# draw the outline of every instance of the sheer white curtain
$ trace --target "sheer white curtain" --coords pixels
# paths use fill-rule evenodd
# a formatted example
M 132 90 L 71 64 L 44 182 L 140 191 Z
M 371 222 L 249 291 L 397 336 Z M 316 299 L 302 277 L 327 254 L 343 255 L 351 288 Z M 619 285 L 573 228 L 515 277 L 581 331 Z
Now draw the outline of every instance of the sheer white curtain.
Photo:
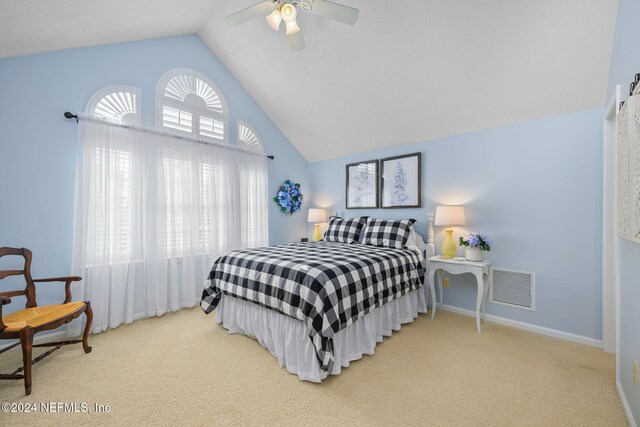
M 219 145 L 205 144 L 138 127 L 116 125 L 87 117 L 82 117 L 79 126 L 79 147 L 75 194 L 73 271 L 85 280 L 73 293 L 91 302 L 94 313 L 92 332 L 99 332 L 139 318 L 157 315 L 195 305 L 199 302 L 203 284 L 215 259 L 231 249 L 267 245 L 267 179 L 266 158 L 262 155 Z

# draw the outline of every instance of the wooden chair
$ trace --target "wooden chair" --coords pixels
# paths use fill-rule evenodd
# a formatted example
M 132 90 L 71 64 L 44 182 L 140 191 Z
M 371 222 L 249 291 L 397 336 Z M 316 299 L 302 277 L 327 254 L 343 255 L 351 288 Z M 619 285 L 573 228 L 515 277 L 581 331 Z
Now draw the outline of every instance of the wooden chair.
M 31 394 L 31 372 L 32 364 L 41 360 L 63 346 L 82 342 L 85 353 L 89 353 L 92 349 L 88 344 L 88 337 L 93 315 L 89 302 L 71 302 L 71 282 L 81 281 L 81 277 L 63 277 L 32 280 L 30 270 L 32 259 L 32 252 L 25 248 L 15 248 L 1 247 L 0 252 L 0 257 L 11 255 L 22 256 L 24 260 L 24 266 L 22 270 L 0 270 L 0 280 L 10 276 L 16 276 L 23 275 L 26 283 L 26 289 L 17 291 L 0 292 L 0 340 L 13 339 L 20 341 L 0 351 L 2 353 L 18 345 L 22 346 L 23 366 L 10 374 L 0 374 L 0 379 L 24 379 L 26 396 Z M 83 312 L 86 316 L 86 324 L 82 340 L 73 340 L 33 345 L 34 335 L 39 332 L 54 329 L 79 317 Z M 35 283 L 45 283 L 48 282 L 65 282 L 65 298 L 64 303 L 38 307 L 36 301 L 36 292 Z M 10 297 L 26 295 L 26 308 L 5 316 L 2 315 L 2 307 L 12 302 Z M 32 360 L 32 348 L 55 346 L 54 348 Z

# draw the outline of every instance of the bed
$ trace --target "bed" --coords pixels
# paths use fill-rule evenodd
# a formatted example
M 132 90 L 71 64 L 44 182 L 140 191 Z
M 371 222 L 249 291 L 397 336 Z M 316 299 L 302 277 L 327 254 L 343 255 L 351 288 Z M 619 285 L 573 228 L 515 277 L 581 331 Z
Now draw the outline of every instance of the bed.
M 433 285 L 426 287 L 425 255 L 430 255 L 431 250 L 414 231 L 415 236 L 410 245 L 401 248 L 379 247 L 357 243 L 323 242 L 294 243 L 275 246 L 234 251 L 222 256 L 215 262 L 204 288 L 201 306 L 206 313 L 216 312 L 216 321 L 232 333 L 240 333 L 256 339 L 278 359 L 280 365 L 303 380 L 318 382 L 330 375 L 336 375 L 352 361 L 361 358 L 363 354 L 373 354 L 376 343 L 427 310 L 428 300 L 433 293 Z

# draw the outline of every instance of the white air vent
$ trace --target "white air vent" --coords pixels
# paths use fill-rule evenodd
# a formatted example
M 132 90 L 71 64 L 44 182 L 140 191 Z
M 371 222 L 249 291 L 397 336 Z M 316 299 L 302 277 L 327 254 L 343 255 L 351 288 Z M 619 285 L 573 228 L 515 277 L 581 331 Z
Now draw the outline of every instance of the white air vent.
M 490 302 L 524 309 L 535 310 L 535 273 L 493 268 L 493 285 L 491 289 Z

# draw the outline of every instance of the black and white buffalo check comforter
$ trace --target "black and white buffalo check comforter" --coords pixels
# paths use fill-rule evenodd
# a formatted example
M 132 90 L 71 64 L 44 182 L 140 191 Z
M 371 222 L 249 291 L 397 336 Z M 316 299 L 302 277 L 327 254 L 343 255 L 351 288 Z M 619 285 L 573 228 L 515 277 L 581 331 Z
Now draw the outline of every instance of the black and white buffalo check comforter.
M 210 313 L 216 308 L 223 294 L 249 301 L 302 321 L 306 324 L 322 371 L 331 373 L 334 360 L 332 336 L 336 333 L 378 307 L 407 293 L 423 286 L 425 276 L 422 259 L 418 250 L 382 247 L 360 244 L 350 244 L 331 242 L 285 244 L 277 246 L 234 251 L 222 256 L 214 263 L 203 292 L 201 305 L 206 314 Z

